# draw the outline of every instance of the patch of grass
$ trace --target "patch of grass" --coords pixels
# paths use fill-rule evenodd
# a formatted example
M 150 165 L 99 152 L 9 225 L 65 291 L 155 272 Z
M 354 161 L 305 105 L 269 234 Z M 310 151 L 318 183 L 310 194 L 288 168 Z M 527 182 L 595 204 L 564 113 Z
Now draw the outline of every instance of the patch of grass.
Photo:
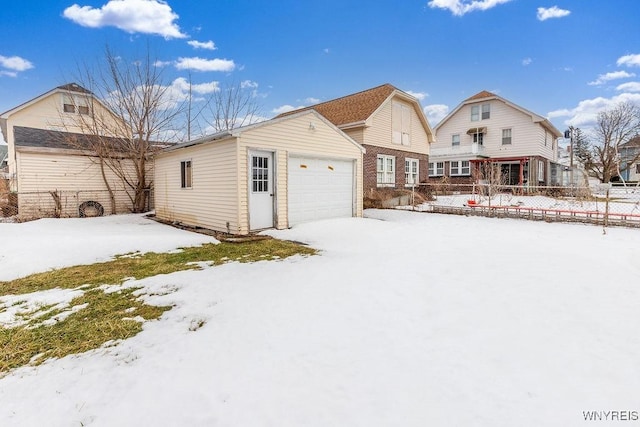
M 96 287 L 103 284 L 119 284 L 131 276 L 138 279 L 201 267 L 189 263 L 206 262 L 215 265 L 236 261 L 243 263 L 286 258 L 297 254 L 312 255 L 316 253 L 314 249 L 292 242 L 270 239 L 251 242 L 208 244 L 199 247 L 185 248 L 176 253 L 149 253 L 132 256 L 121 256 L 107 262 L 63 268 L 0 283 L 0 296 L 12 294 L 16 295 L 57 288 L 77 288 L 83 286 L 84 294 L 72 300 L 69 307 L 87 304 L 86 307 L 51 325 L 42 325 L 43 320 L 50 319 L 65 310 L 53 310 L 45 315 L 31 320 L 27 325 L 11 328 L 0 327 L 0 376 L 12 369 L 29 364 L 39 364 L 50 358 L 58 358 L 95 349 L 109 341 L 131 338 L 142 330 L 142 323 L 132 319 L 138 316 L 146 320 L 155 320 L 172 307 L 147 305 L 134 295 L 136 289 L 130 288 L 116 292 L 106 293 Z M 192 325 L 195 331 L 203 325 L 202 324 Z
M 198 247 L 184 248 L 178 253 L 146 253 L 139 256 L 121 256 L 111 261 L 100 263 L 70 267 L 35 274 L 8 282 L 0 282 L 0 295 L 21 294 L 57 288 L 76 288 L 82 285 L 118 284 L 128 277 L 134 277 L 138 279 L 190 269 L 199 269 L 198 265 L 189 265 L 189 263 L 210 261 L 213 266 L 235 261 L 243 263 L 284 258 L 295 255 L 312 255 L 316 253 L 314 249 L 291 242 L 273 239 L 249 242 L 232 243 L 206 244 Z

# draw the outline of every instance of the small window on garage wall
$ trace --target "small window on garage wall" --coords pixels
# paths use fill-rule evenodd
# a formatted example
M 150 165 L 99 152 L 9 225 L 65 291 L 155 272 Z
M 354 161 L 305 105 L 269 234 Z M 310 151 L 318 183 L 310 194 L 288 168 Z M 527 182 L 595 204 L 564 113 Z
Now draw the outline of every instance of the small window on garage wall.
M 192 188 L 192 160 L 186 160 L 181 162 L 181 188 Z

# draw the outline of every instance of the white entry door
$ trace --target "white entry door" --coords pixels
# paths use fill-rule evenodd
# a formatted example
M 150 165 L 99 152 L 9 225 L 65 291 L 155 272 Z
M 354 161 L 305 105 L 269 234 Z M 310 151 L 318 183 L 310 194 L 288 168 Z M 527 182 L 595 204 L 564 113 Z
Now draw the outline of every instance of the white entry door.
M 249 154 L 249 200 L 250 230 L 256 230 L 270 228 L 274 226 L 274 209 L 273 166 L 273 153 L 262 151 L 251 151 Z

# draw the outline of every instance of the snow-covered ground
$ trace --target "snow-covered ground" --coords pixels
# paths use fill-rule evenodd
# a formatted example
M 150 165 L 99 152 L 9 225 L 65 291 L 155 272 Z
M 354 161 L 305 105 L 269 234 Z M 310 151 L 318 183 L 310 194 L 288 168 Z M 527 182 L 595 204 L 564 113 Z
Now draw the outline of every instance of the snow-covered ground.
M 638 286 L 640 230 L 592 226 L 392 211 L 368 210 L 368 218 L 322 221 L 268 234 L 281 238 L 306 242 L 323 251 L 320 256 L 222 266 L 149 278 L 135 283 L 147 289 L 149 303 L 176 304 L 157 321 L 146 323 L 141 334 L 119 344 L 14 371 L 0 380 L 0 418 L 2 425 L 35 426 L 377 426 L 584 426 L 583 411 L 640 411 L 640 290 Z M 165 250 L 196 243 L 199 237 L 134 216 L 101 219 L 49 220 L 41 224 L 0 224 L 3 247 L 0 270 L 17 268 L 20 273 L 108 258 L 116 251 Z M 78 240 L 91 233 L 92 253 L 76 250 Z M 43 250 L 28 258 L 29 269 L 20 259 L 55 240 L 55 251 Z M 112 231 L 121 225 L 127 232 L 112 240 Z

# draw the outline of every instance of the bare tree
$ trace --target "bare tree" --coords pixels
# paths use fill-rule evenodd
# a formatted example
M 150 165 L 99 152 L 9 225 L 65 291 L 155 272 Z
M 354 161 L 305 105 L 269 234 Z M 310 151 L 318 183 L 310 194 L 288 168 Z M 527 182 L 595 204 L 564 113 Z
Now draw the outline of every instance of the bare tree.
M 147 206 L 147 198 L 152 185 L 152 174 L 150 156 L 168 140 L 175 138 L 176 130 L 175 122 L 181 112 L 182 105 L 170 98 L 169 86 L 163 81 L 162 71 L 151 58 L 148 51 L 142 60 L 128 62 L 115 55 L 107 46 L 105 50 L 104 61 L 95 71 L 85 65 L 79 72 L 80 84 L 87 90 L 73 100 L 81 113 L 84 107 L 86 114 L 75 114 L 71 122 L 65 117 L 68 126 L 91 138 L 81 138 L 81 144 L 75 143 L 87 150 L 99 164 L 103 179 L 111 199 L 113 212 L 115 211 L 114 184 L 108 177 L 108 171 L 115 175 L 124 187 L 131 202 L 133 212 L 143 212 Z
M 254 123 L 261 120 L 260 113 L 261 106 L 254 86 L 247 82 L 232 82 L 224 85 L 212 94 L 208 100 L 204 116 L 206 123 L 216 132 L 232 129 Z
M 576 155 L 584 165 L 585 169 L 592 175 L 604 183 L 610 182 L 612 178 L 620 176 L 634 163 L 640 160 L 640 151 L 630 158 L 621 159 L 620 153 L 622 146 L 640 133 L 640 106 L 629 102 L 623 102 L 610 109 L 599 113 L 596 125 L 592 132 L 593 141 L 584 141 L 582 146 L 576 148 Z

